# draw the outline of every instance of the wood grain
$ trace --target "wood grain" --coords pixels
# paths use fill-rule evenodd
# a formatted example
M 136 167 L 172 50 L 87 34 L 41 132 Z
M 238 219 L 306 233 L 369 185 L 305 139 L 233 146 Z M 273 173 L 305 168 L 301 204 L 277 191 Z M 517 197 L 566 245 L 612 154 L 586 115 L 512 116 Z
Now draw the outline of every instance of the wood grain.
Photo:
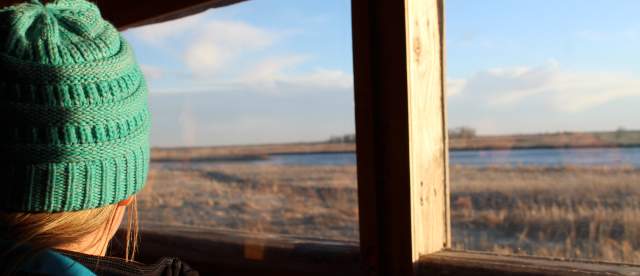
M 365 275 L 412 275 L 411 252 L 411 226 L 409 172 L 409 163 L 406 55 L 404 16 L 404 1 L 362 0 L 352 0 L 352 18 L 355 94 L 359 211 L 361 251 Z
M 613 263 L 582 261 L 570 261 L 536 257 L 514 256 L 507 256 L 488 253 L 455 251 L 445 251 L 422 257 L 419 264 L 418 275 L 435 275 L 475 276 L 496 275 L 525 276 L 542 275 L 574 276 L 593 275 L 640 275 L 640 266 Z
M 335 242 L 292 236 L 270 235 L 184 226 L 177 226 L 145 224 L 141 232 L 139 255 L 136 260 L 150 265 L 163 257 L 178 257 L 199 271 L 203 275 L 235 276 L 248 275 L 304 275 L 308 276 L 319 275 L 359 275 L 359 249 L 356 243 Z M 116 247 L 111 252 L 122 252 L 122 244 L 117 241 L 122 240 L 125 232 L 121 229 L 112 245 Z
M 439 1 L 433 0 L 383 1 L 379 0 L 352 0 L 352 7 L 355 83 L 359 207 L 361 236 L 361 249 L 366 275 L 412 275 L 415 271 L 413 265 L 420 255 L 438 251 L 447 243 L 445 168 L 446 164 L 442 88 L 442 74 Z
M 412 261 L 417 261 L 421 255 L 437 252 L 446 246 L 448 241 L 446 171 L 447 163 L 446 157 L 447 151 L 445 137 L 444 113 L 442 47 L 441 8 L 440 1 L 431 0 L 429 1 L 406 1 L 407 63 L 408 78 L 409 128 L 411 173 L 412 236 L 413 240 Z

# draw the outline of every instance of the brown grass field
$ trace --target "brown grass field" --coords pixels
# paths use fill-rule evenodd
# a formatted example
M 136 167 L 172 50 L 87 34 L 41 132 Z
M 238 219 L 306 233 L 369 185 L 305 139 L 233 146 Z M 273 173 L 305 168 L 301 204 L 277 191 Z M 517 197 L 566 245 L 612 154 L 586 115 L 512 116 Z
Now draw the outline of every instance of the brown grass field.
M 640 170 L 632 168 L 590 167 L 543 168 L 539 167 L 496 167 L 484 169 L 454 166 L 451 170 L 452 204 L 452 220 L 454 248 L 497 252 L 508 254 L 523 254 L 572 259 L 594 259 L 617 262 L 640 263 Z
M 271 154 L 291 154 L 314 153 L 345 152 L 355 152 L 355 144 L 351 143 L 301 143 L 297 144 L 280 144 L 266 145 L 244 146 L 195 147 L 187 148 L 153 148 L 152 161 L 245 161 L 266 159 Z
M 640 263 L 640 169 L 621 167 L 565 167 L 559 168 L 529 167 L 493 167 L 483 168 L 452 166 L 451 172 L 453 247 L 459 249 L 489 251 L 507 254 L 525 254 L 572 259 L 593 259 L 617 262 Z M 265 234 L 293 235 L 321 239 L 358 241 L 356 174 L 356 166 L 294 166 L 239 162 L 157 162 L 152 163 L 148 185 L 139 197 L 143 227 L 145 221 L 245 231 L 256 235 Z
M 161 165 L 153 164 L 145 190 L 138 197 L 141 210 L 141 220 L 173 224 L 190 225 L 247 231 L 257 234 L 263 233 L 291 235 L 350 241 L 358 239 L 357 217 L 356 166 L 320 166 L 322 167 L 200 163 L 202 164 L 186 164 L 181 168 L 164 169 Z

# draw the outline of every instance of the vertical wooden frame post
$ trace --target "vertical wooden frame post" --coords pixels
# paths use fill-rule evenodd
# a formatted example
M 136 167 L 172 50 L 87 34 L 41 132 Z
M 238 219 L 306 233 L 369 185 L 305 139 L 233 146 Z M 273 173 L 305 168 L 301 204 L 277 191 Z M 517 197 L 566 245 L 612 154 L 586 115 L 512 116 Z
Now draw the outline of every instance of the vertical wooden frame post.
M 442 0 L 407 0 L 406 4 L 407 62 L 409 114 L 409 142 L 412 203 L 413 261 L 418 260 L 420 255 L 436 252 L 448 245 L 449 237 L 448 179 L 447 175 L 448 159 L 445 98 L 444 59 L 444 25 Z
M 396 1 L 374 0 L 352 0 L 353 39 L 358 167 L 358 185 L 360 216 L 361 249 L 365 274 L 372 275 L 410 275 L 414 273 L 414 265 L 420 256 L 438 251 L 447 246 L 449 241 L 447 161 L 444 85 L 444 48 L 443 5 L 442 0 L 414 0 Z

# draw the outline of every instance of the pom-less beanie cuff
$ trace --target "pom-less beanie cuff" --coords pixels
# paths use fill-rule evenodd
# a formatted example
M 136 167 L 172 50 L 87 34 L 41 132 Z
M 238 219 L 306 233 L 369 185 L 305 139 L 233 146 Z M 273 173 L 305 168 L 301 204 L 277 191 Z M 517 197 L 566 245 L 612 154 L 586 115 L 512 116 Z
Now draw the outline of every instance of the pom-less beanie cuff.
M 3 178 L 0 209 L 29 212 L 52 212 L 85 210 L 116 203 L 138 192 L 144 186 L 148 170 L 150 117 L 147 105 L 147 87 L 140 69 L 135 60 L 132 49 L 113 26 L 102 18 L 97 6 L 84 0 L 58 0 L 45 5 L 35 1 L 0 9 L 0 122 L 5 130 L 0 136 L 0 174 Z
M 98 160 L 91 160 L 83 162 L 35 164 L 22 164 L 11 166 L 2 170 L 11 174 L 9 178 L 13 183 L 25 183 L 21 185 L 7 186 L 3 196 L 3 208 L 9 210 L 32 212 L 52 212 L 86 210 L 100 207 L 116 203 L 138 192 L 144 185 L 147 173 L 149 154 L 149 149 L 142 145 L 139 149 L 120 156 Z

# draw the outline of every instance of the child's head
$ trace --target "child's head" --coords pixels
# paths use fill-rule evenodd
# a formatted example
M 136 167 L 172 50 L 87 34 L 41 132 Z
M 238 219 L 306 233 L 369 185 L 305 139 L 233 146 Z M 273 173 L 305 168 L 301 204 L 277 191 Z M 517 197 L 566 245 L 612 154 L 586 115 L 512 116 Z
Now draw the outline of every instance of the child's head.
M 24 240 L 33 243 L 46 242 L 48 238 L 69 242 L 73 236 L 106 225 L 116 223 L 119 203 L 131 197 L 143 187 L 146 180 L 149 158 L 149 137 L 150 118 L 147 106 L 147 89 L 142 73 L 134 58 L 131 48 L 114 27 L 103 19 L 96 5 L 83 0 L 57 0 L 47 4 L 33 1 L 0 9 L 0 123 L 4 129 L 0 136 L 0 174 L 3 178 L 0 199 L 1 219 L 7 234 L 30 233 Z

